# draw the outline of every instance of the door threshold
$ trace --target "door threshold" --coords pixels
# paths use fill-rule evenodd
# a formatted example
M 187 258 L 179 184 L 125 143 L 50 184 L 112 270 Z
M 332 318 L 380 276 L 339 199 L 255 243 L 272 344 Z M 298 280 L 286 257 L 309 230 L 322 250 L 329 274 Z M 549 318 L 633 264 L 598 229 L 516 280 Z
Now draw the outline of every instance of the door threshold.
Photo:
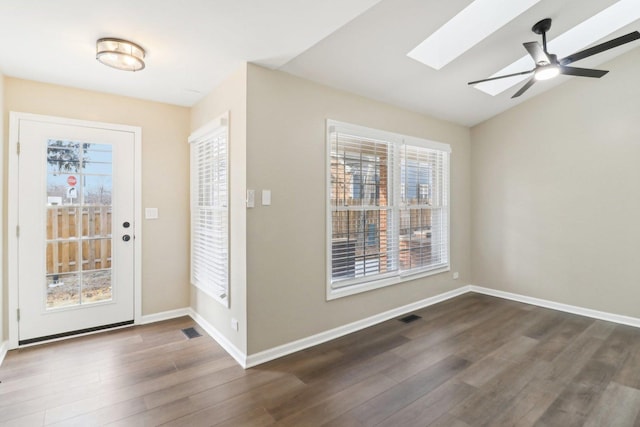
M 132 325 L 134 324 L 134 320 L 130 320 L 121 322 L 89 328 L 61 333 L 57 334 L 34 338 L 18 341 L 19 346 L 25 346 L 47 342 L 61 340 L 59 339 L 69 338 L 81 335 L 86 335 L 110 329 L 114 329 Z

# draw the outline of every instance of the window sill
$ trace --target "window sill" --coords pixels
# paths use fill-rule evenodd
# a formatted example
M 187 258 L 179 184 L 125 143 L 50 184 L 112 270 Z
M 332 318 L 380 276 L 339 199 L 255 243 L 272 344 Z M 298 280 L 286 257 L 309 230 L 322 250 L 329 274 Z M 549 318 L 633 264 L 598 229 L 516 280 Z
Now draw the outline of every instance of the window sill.
M 407 272 L 397 275 L 377 280 L 364 282 L 350 285 L 339 288 L 332 288 L 330 283 L 327 287 L 327 292 L 326 297 L 327 301 L 333 300 L 348 296 L 357 294 L 414 280 L 450 271 L 450 265 L 445 265 L 438 268 L 414 272 Z

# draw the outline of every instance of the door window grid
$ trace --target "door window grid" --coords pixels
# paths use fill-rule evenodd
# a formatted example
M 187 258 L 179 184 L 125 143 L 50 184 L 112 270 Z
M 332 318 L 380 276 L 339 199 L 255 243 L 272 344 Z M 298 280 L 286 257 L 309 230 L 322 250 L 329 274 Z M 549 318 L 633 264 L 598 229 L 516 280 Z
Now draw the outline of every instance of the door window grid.
M 113 298 L 111 260 L 111 239 L 112 149 L 111 145 L 57 140 L 47 140 L 47 180 L 46 281 L 46 309 L 53 309 L 109 301 Z

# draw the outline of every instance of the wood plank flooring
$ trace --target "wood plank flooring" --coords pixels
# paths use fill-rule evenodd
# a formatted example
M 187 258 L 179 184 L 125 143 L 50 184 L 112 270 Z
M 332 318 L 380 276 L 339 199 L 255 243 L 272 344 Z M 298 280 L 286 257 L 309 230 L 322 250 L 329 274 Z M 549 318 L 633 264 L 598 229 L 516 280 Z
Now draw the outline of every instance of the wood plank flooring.
M 116 426 L 362 426 L 640 426 L 640 329 L 605 322 L 478 294 L 467 294 L 415 312 L 423 318 L 408 324 L 393 320 L 245 371 L 188 317 L 11 351 L 0 368 L 0 424 L 20 426 L 60 425 L 69 426 L 111 425 Z M 187 340 L 181 329 L 194 326 L 204 336 Z

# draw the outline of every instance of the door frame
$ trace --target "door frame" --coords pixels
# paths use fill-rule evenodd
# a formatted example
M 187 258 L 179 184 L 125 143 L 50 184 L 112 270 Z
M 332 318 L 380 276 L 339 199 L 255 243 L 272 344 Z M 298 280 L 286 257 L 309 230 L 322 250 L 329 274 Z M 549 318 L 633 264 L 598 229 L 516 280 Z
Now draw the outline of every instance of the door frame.
M 19 348 L 18 296 L 19 292 L 18 279 L 18 238 L 17 234 L 18 220 L 18 169 L 19 165 L 18 140 L 20 121 L 25 120 L 54 124 L 98 128 L 116 131 L 124 131 L 133 133 L 134 137 L 134 251 L 134 324 L 140 324 L 142 317 L 141 286 L 142 282 L 141 263 L 142 232 L 141 199 L 141 128 L 136 126 L 124 125 L 102 122 L 81 120 L 61 117 L 11 111 L 9 116 L 8 167 L 8 187 L 7 210 L 8 214 L 7 229 L 8 255 L 7 259 L 8 287 L 8 303 L 9 349 Z

